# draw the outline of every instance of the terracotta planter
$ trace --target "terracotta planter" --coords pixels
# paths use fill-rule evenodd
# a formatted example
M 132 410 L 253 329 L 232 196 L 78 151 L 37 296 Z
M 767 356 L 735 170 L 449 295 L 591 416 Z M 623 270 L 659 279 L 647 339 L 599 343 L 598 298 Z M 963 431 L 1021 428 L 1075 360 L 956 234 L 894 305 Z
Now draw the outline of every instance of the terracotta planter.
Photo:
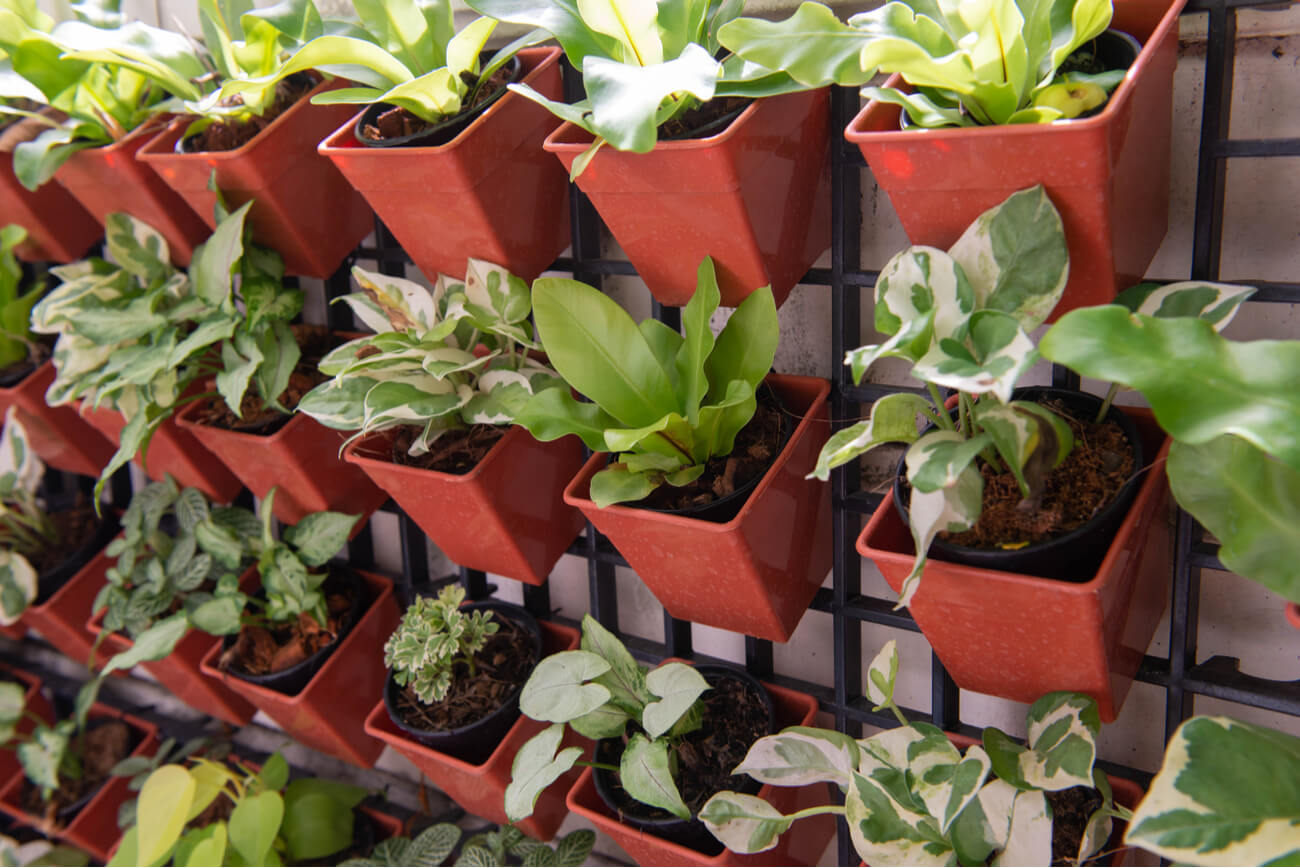
M 161 481 L 168 472 L 183 486 L 194 486 L 217 503 L 230 503 L 244 486 L 216 456 L 211 453 L 189 432 L 180 428 L 174 416 L 162 423 L 151 439 L 143 463 L 138 453 L 134 460 L 142 465 L 150 478 Z M 116 446 L 120 444 L 120 435 L 127 421 L 116 409 L 87 407 L 84 402 L 80 405 L 82 416 Z
M 1300 605 L 1293 603 L 1288 603 L 1285 610 L 1287 619 L 1293 627 L 1300 629 Z
M 188 266 L 194 247 L 207 239 L 211 232 L 199 215 L 154 173 L 152 168 L 137 159 L 137 153 L 159 130 L 158 124 L 145 124 L 125 138 L 110 145 L 78 151 L 56 172 L 56 180 L 102 225 L 109 213 L 124 212 L 147 223 L 161 233 L 168 243 L 172 262 L 179 266 Z
M 505 790 L 510 781 L 514 757 L 523 744 L 547 726 L 521 715 L 487 760 L 479 764 L 473 764 L 425 746 L 404 735 L 391 720 L 381 698 L 370 712 L 365 723 L 365 733 L 390 745 L 414 765 L 458 805 L 469 813 L 503 825 L 508 822 L 504 808 Z M 538 799 L 535 811 L 529 818 L 515 825 L 528 836 L 541 840 L 551 840 L 569 812 L 563 798 L 579 775 L 579 769 L 572 769 L 547 788 Z M 576 629 L 539 621 L 543 636 L 543 656 L 579 648 L 580 637 Z M 570 731 L 565 736 L 564 746 L 591 747 L 589 741 Z
M 953 679 L 962 688 L 1027 703 L 1051 691 L 1070 690 L 1086 693 L 1098 700 L 1102 721 L 1112 721 L 1117 715 L 1168 601 L 1171 552 L 1167 479 L 1162 469 L 1169 445 L 1148 409 L 1124 408 L 1137 423 L 1147 454 L 1156 456 L 1094 579 L 1075 583 L 946 563 L 931 556 L 909 610 Z M 897 514 L 890 491 L 857 540 L 858 551 L 873 562 L 896 592 L 912 568 L 914 550 L 910 532 Z
M 683 306 L 695 292 L 699 262 L 708 254 L 714 260 L 724 306 L 737 306 L 753 289 L 770 284 L 778 306 L 830 243 L 829 204 L 828 89 L 757 99 L 723 131 L 708 138 L 658 142 L 651 153 L 639 154 L 603 147 L 575 182 L 588 196 L 656 299 L 666 305 Z M 567 170 L 593 141 L 589 133 L 567 122 L 547 137 L 544 148 L 558 156 Z
M 53 363 L 47 361 L 14 386 L 0 389 L 0 417 L 12 406 L 17 406 L 21 421 L 27 428 L 34 450 L 50 466 L 87 476 L 97 477 L 115 451 L 115 447 L 97 430 L 87 423 L 72 406 L 50 407 L 45 401 L 45 394 L 56 374 Z
M 380 432 L 352 442 L 345 451 L 345 460 L 360 467 L 373 481 L 387 492 L 453 562 L 470 568 L 490 572 L 535 585 L 543 584 L 556 562 L 584 526 L 582 515 L 565 502 L 563 485 L 583 466 L 582 443 L 574 436 L 546 443 L 535 440 L 526 430 L 513 426 L 472 471 L 460 475 L 408 467 L 390 462 L 393 432 Z
M 723 524 L 618 505 L 598 509 L 588 498 L 589 480 L 609 460 L 605 453 L 594 454 L 564 491 L 565 502 L 582 510 L 599 531 L 605 534 L 673 617 L 780 642 L 788 640 L 832 565 L 829 484 L 806 479 L 830 430 L 826 404 L 830 383 L 817 378 L 770 374 L 767 381 L 794 415 L 801 417 L 794 433 L 735 518 Z
M 13 152 L 0 151 L 0 215 L 5 223 L 17 223 L 28 231 L 28 239 L 16 249 L 18 257 L 30 261 L 48 261 L 65 263 L 81 258 L 103 234 L 103 228 L 57 181 L 51 180 L 33 192 L 28 190 L 17 180 L 12 168 Z
M 50 720 L 54 714 L 49 702 L 41 692 L 42 683 L 38 678 L 23 671 L 0 663 L 0 679 L 22 683 L 26 689 L 24 696 L 24 710 L 29 711 L 44 720 Z M 0 754 L 0 787 L 4 786 L 14 775 L 22 775 L 22 766 L 14 750 L 2 750 Z M 15 728 L 18 735 L 27 735 L 34 727 L 34 723 L 30 718 L 22 717 Z
M 317 144 L 355 111 L 352 105 L 310 105 L 311 96 L 351 84 L 337 78 L 317 85 L 250 141 L 235 150 L 191 153 L 177 152 L 175 147 L 194 118 L 178 117 L 140 150 L 140 156 L 210 227 L 215 228 L 215 195 L 208 187 L 213 170 L 228 207 L 234 209 L 252 199 L 256 200 L 248 218 L 256 242 L 275 249 L 284 258 L 286 273 L 319 278 L 328 278 L 374 226 L 370 209 L 330 162 L 316 153 Z
M 136 796 L 128 789 L 129 777 L 110 777 L 64 828 L 54 831 L 52 835 L 86 851 L 98 862 L 107 862 L 121 833 L 117 824 L 118 811 L 122 803 Z M 119 718 L 126 722 L 141 739 L 129 756 L 152 756 L 157 748 L 156 727 L 149 722 L 97 702 L 90 711 L 90 720 L 102 718 Z M 25 777 L 19 773 L 0 792 L 0 809 L 21 823 L 44 831 L 40 819 L 26 812 L 21 805 Z
M 1186 0 L 1116 2 L 1111 27 L 1132 34 L 1144 47 L 1102 112 L 1090 118 L 1053 123 L 904 131 L 899 129 L 900 107 L 872 100 L 849 125 L 844 136 L 859 146 L 878 184 L 887 192 L 912 243 L 948 249 L 975 218 L 1016 191 L 1042 183 L 1061 214 L 1068 243 L 1071 268 L 1065 294 L 1048 323 L 1077 307 L 1109 303 L 1120 290 L 1139 282 L 1166 233 L 1168 220 L 1173 76 L 1178 50 L 1178 15 Z M 888 83 L 899 86 L 901 78 L 895 74 Z
M 245 681 L 234 674 L 221 671 L 215 666 L 221 650 L 220 644 L 214 645 L 202 659 L 200 669 L 207 677 L 216 679 L 268 715 L 293 738 L 308 746 L 362 767 L 371 767 L 383 749 L 383 743 L 365 734 L 364 723 L 373 702 L 381 696 L 387 673 L 383 663 L 382 647 L 398 624 L 399 616 L 391 581 L 375 574 L 358 571 L 364 578 L 371 597 L 370 605 L 359 621 L 337 646 L 321 668 L 296 695 L 288 695 Z
M 82 665 L 87 665 L 94 650 L 94 666 L 97 670 L 107 663 L 113 652 L 102 646 L 95 648 L 94 643 L 97 634 L 88 630 L 87 625 L 95 598 L 105 582 L 105 571 L 116 561 L 102 552 L 117 531 L 116 521 L 103 529 L 102 533 L 88 544 L 92 549 L 88 560 L 47 599 L 26 609 L 20 622 L 23 627 L 35 631 L 67 657 Z
M 273 506 L 276 517 L 285 524 L 295 524 L 308 514 L 326 510 L 333 510 L 362 515 L 359 526 L 388 499 L 388 494 L 373 484 L 364 472 L 344 461 L 339 452 L 346 435 L 322 426 L 309 416 L 295 413 L 284 426 L 270 435 L 242 432 L 197 422 L 200 413 L 212 402 L 195 401 L 177 416 L 177 426 L 218 457 L 240 482 L 259 498 L 264 498 L 272 487 L 278 487 Z
M 451 141 L 441 146 L 376 148 L 358 144 L 353 135 L 354 116 L 321 142 L 318 151 L 330 159 L 362 195 L 426 276 L 464 275 L 469 256 L 497 263 L 531 283 L 570 244 L 567 180 L 563 171 L 541 151 L 542 141 L 555 124 L 553 116 L 542 107 L 514 93 L 506 93 Z M 558 47 L 530 48 L 518 53 L 525 70 L 522 81 L 553 100 L 562 98 Z
M 154 678 L 188 706 L 232 725 L 241 726 L 249 722 L 256 710 L 250 703 L 224 685 L 204 675 L 200 669 L 200 662 L 212 647 L 221 645 L 221 640 L 196 628 L 191 628 L 168 656 L 160 660 L 145 662 L 141 664 Z M 135 644 L 126 634 L 111 632 L 105 635 L 100 647 L 111 656 L 129 650 Z M 87 631 L 94 637 L 102 633 L 105 610 L 93 615 L 86 624 Z
M 740 855 L 724 849 L 719 855 L 710 857 L 696 851 L 622 824 L 597 794 L 591 768 L 586 768 L 566 799 L 569 809 L 587 819 L 621 846 L 637 864 L 645 866 L 817 865 L 835 829 L 835 820 L 828 814 L 798 822 L 783 835 L 774 849 L 759 854 Z M 811 696 L 765 683 L 776 707 L 776 731 L 795 725 L 812 726 L 818 710 L 818 702 Z M 831 803 L 828 788 L 824 783 L 795 788 L 764 785 L 757 795 L 785 813 Z

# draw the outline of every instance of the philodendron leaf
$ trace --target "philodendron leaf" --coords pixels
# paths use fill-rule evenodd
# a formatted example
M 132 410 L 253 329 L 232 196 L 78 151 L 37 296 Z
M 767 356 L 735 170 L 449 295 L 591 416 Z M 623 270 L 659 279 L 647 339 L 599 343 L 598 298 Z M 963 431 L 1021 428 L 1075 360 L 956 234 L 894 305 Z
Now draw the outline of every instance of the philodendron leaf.
M 1226 717 L 1196 717 L 1182 724 L 1167 746 L 1163 764 L 1128 826 L 1124 841 L 1179 862 L 1203 865 L 1283 865 L 1300 861 L 1300 737 Z
M 846 788 L 851 773 L 858 767 L 859 747 L 852 738 L 837 731 L 795 726 L 787 728 L 778 734 L 761 738 L 752 745 L 742 763 L 734 770 L 735 774 L 748 774 L 758 781 L 783 786 L 799 786 L 812 783 L 831 782 Z
M 540 732 L 521 747 L 513 760 L 510 781 L 505 793 L 505 811 L 511 822 L 517 822 L 531 815 L 538 796 L 552 783 L 569 770 L 582 754 L 582 749 L 578 747 L 565 748 L 556 753 L 564 734 L 564 725 L 557 723 Z
M 633 719 L 631 714 L 612 703 L 607 703 L 567 723 L 575 730 L 590 739 L 595 739 L 619 737 L 624 734 L 628 721 Z
M 986 752 L 978 746 L 972 746 L 961 761 L 952 770 L 947 803 L 937 815 L 940 822 L 940 829 L 945 835 L 949 834 L 953 824 L 962 813 L 977 797 L 979 792 L 987 780 L 991 770 L 990 759 Z
M 650 739 L 656 739 L 673 727 L 702 694 L 711 687 L 695 668 L 684 663 L 670 662 L 651 670 L 645 677 L 645 687 L 660 699 L 645 705 L 642 714 L 642 725 Z
M 816 466 L 809 477 L 827 480 L 831 469 L 838 467 L 881 444 L 893 442 L 914 443 L 918 436 L 917 431 L 916 416 L 930 409 L 930 402 L 920 396 L 908 393 L 901 393 L 880 398 L 872 405 L 870 418 L 837 432 L 827 440 L 820 452 Z
M 1075 786 L 1093 786 L 1093 767 L 1096 757 L 1096 739 L 1100 731 L 1100 718 L 1096 701 L 1083 694 L 1068 692 L 1054 692 L 1044 696 L 1031 705 L 1027 715 L 1027 741 L 1030 751 L 1021 758 L 1021 772 L 1031 786 L 1053 792 Z
M 1004 781 L 994 778 L 986 783 L 960 813 L 947 831 L 960 865 L 980 865 L 987 864 L 991 856 L 1005 847 L 1010 830 L 1014 802 L 1020 791 Z
M 1068 424 L 1045 408 L 1029 402 L 1016 401 L 1003 405 L 985 399 L 975 404 L 975 421 L 992 439 L 995 447 L 1017 480 L 1023 497 L 1030 498 L 1041 492 L 1048 472 L 1057 466 L 1067 457 L 1073 446 L 1073 436 Z
M 911 572 L 904 581 L 900 594 L 899 608 L 907 606 L 918 588 L 929 545 L 940 531 L 958 532 L 967 530 L 974 525 L 982 511 L 983 477 L 975 467 L 968 465 L 958 476 L 953 485 L 931 492 L 912 490 L 909 508 L 910 524 L 917 555 Z
M 668 752 L 670 744 L 664 739 L 650 739 L 638 732 L 625 746 L 620 763 L 619 780 L 625 791 L 631 796 L 644 804 L 661 808 L 683 819 L 690 819 L 691 813 L 682 800 L 671 771 Z
M 908 481 L 916 492 L 933 492 L 955 485 L 963 473 L 971 467 L 976 457 L 993 442 L 990 435 L 984 434 L 968 439 L 954 431 L 937 429 L 927 433 L 915 442 L 907 452 L 905 460 Z
M 231 844 L 246 863 L 255 865 L 266 864 L 266 860 L 279 831 L 284 813 L 284 800 L 278 792 L 265 791 L 252 795 L 248 795 L 239 801 L 229 817 L 228 830 Z
M 654 698 L 647 689 L 644 671 L 620 640 L 591 615 L 583 616 L 581 631 L 581 649 L 603 658 L 609 665 L 609 670 L 591 679 L 609 690 L 611 699 L 626 710 L 638 709 Z
M 1042 790 L 1031 790 L 1018 792 L 1013 803 L 1010 830 L 1005 847 L 993 862 L 993 866 L 1015 866 L 1051 863 L 1052 817 Z
M 1032 331 L 1045 321 L 1063 294 L 1068 277 L 1069 256 L 1061 218 L 1042 185 L 1016 192 L 1000 204 L 980 215 L 949 250 L 949 254 L 961 267 L 974 290 L 979 309 L 1002 311 L 1012 315 L 1025 331 Z
M 137 854 L 141 865 L 150 865 L 162 857 L 177 841 L 185 825 L 196 788 L 195 782 L 186 767 L 168 763 L 151 772 L 140 791 L 137 802 Z
M 755 796 L 728 791 L 723 791 L 713 795 L 700 810 L 698 818 L 718 840 L 734 853 L 747 854 L 763 852 L 775 847 L 779 836 L 789 828 L 791 821 L 766 801 Z
M 878 865 L 897 864 L 936 866 L 948 864 L 953 856 L 951 848 L 937 837 L 928 826 L 933 819 L 901 805 L 878 782 L 854 771 L 846 796 L 846 817 L 854 847 L 865 863 Z
M 976 309 L 975 292 L 960 265 L 944 251 L 924 246 L 912 246 L 895 255 L 880 272 L 875 289 L 875 328 L 884 334 L 894 335 L 912 321 L 933 311 L 933 340 L 951 338 L 957 340 L 965 338 L 969 317 Z M 926 346 L 915 346 L 910 349 L 918 355 L 926 351 Z
M 1197 317 L 1209 323 L 1219 332 L 1231 322 L 1241 305 L 1256 291 L 1254 287 L 1199 281 L 1185 281 L 1162 285 L 1154 283 L 1141 283 L 1127 289 L 1117 296 L 1114 303 L 1126 307 L 1132 312 L 1160 318 Z
M 601 706 L 611 698 L 611 691 L 600 684 L 590 682 L 610 670 L 610 663 L 595 654 L 585 651 L 565 651 L 544 658 L 534 669 L 520 695 L 520 707 L 522 712 L 535 720 L 562 723 L 575 719 Z
M 854 382 L 860 382 L 872 364 L 880 358 L 903 358 L 915 363 L 929 350 L 933 337 L 934 310 L 930 310 L 904 323 L 885 343 L 865 345 L 846 353 L 845 363 L 851 367 Z
M 1300 603 L 1300 574 L 1292 567 L 1300 557 L 1300 473 L 1236 436 L 1221 436 L 1198 446 L 1176 441 L 1171 445 L 1166 467 L 1172 493 L 1180 504 L 1220 541 L 1219 559 L 1232 571 L 1262 584 L 1286 599 Z
M 789 19 L 781 22 L 771 22 L 755 18 L 739 18 L 726 23 L 718 32 L 719 42 L 734 53 L 770 69 L 781 69 L 802 84 L 813 88 L 835 83 L 842 86 L 862 86 L 873 76 L 874 70 L 864 71 L 859 61 L 861 49 L 870 36 L 863 31 L 845 24 L 826 5 L 804 1 Z
M 1300 341 L 1229 341 L 1218 334 L 1210 323 L 1197 319 L 1162 319 L 1133 314 L 1118 304 L 1070 311 L 1040 340 L 1040 350 L 1047 359 L 1064 364 L 1084 376 L 1116 381 L 1142 392 L 1151 405 L 1160 426 L 1176 440 L 1198 446 L 1224 434 L 1235 434 L 1300 472 L 1300 392 L 1292 387 L 1300 376 Z
M 877 653 L 869 665 L 867 675 L 867 698 L 875 704 L 875 711 L 892 703 L 896 680 L 900 662 L 896 640 L 890 639 Z
M 923 381 L 977 395 L 991 393 L 1002 403 L 1007 403 L 1019 377 L 1037 361 L 1038 355 L 1033 343 L 1013 316 L 996 311 L 980 310 L 969 317 L 969 346 L 955 339 L 941 339 L 913 367 L 911 375 Z

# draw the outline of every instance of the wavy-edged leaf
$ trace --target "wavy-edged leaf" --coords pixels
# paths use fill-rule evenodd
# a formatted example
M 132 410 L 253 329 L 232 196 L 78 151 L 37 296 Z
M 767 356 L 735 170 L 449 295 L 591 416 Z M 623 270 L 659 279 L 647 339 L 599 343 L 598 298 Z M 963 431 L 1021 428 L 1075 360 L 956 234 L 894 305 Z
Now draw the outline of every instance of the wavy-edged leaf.
M 860 63 L 861 50 L 869 36 L 862 31 L 841 22 L 829 8 L 821 3 L 803 2 L 789 18 L 777 23 L 755 18 L 738 18 L 723 25 L 718 32 L 719 42 L 735 53 L 770 69 L 785 71 L 801 84 L 813 88 L 835 83 L 842 86 L 862 86 L 873 76 L 874 70 L 864 71 Z

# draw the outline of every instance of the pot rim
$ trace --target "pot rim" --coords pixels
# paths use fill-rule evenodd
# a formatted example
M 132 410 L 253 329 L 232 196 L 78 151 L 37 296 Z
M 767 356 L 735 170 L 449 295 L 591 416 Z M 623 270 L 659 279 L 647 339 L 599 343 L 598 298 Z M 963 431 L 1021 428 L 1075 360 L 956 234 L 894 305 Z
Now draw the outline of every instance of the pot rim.
M 506 426 L 507 430 L 474 467 L 462 474 L 400 464 L 383 456 L 391 449 L 395 428 L 372 432 L 349 442 L 343 450 L 343 460 L 361 467 L 371 466 L 397 469 L 421 476 L 429 476 L 447 484 L 471 484 L 485 472 L 490 463 L 498 459 L 512 448 L 521 437 L 531 437 L 528 430 L 512 423 Z M 362 454 L 361 449 L 378 446 L 381 442 L 389 448 L 378 454 Z
M 701 138 L 657 139 L 652 152 L 702 150 L 717 147 L 737 136 L 765 101 L 778 98 L 784 95 L 755 98 L 724 127 L 713 135 Z M 543 149 L 549 153 L 577 155 L 586 150 L 594 140 L 594 136 L 566 119 L 544 139 Z M 623 151 L 618 151 L 611 147 L 602 151 L 621 154 L 628 158 L 642 157 L 646 155 Z M 828 88 L 815 88 L 811 91 L 824 90 Z

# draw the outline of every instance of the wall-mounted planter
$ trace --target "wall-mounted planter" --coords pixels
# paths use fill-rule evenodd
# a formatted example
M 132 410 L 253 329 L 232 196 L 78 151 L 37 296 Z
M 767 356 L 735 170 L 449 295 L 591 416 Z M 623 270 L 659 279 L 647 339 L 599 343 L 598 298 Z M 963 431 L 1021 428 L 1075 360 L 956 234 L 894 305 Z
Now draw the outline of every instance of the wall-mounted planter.
M 155 480 L 162 480 L 168 472 L 183 486 L 194 486 L 217 503 L 229 503 L 238 495 L 244 485 L 228 470 L 221 460 L 206 449 L 192 434 L 180 428 L 174 416 L 162 423 L 151 439 L 143 463 L 138 453 L 134 460 L 141 463 L 149 477 Z M 79 406 L 82 416 L 116 446 L 120 443 L 120 435 L 127 422 L 119 411 L 105 407 L 93 408 L 83 403 Z
M 1286 616 L 1291 625 L 1300 630 L 1300 604 L 1292 603 L 1288 603 L 1286 607 Z
M 827 401 L 830 385 L 823 379 L 772 374 L 766 380 L 799 421 L 788 442 L 734 519 L 720 523 L 616 505 L 599 509 L 588 497 L 590 479 L 607 463 L 608 455 L 595 453 L 564 491 L 565 502 L 581 509 L 600 532 L 606 535 L 672 616 L 783 643 L 790 637 L 831 567 L 830 506 L 828 484 L 806 479 L 829 432 Z
M 51 180 L 33 192 L 28 190 L 17 180 L 12 167 L 13 152 L 0 150 L 0 213 L 5 223 L 15 223 L 27 229 L 28 239 L 16 249 L 19 258 L 30 261 L 50 261 L 64 263 L 81 258 L 103 234 L 103 227 L 57 181 Z
M 118 812 L 121 804 L 135 796 L 128 790 L 128 777 L 110 777 L 64 827 L 53 831 L 53 835 L 87 852 L 100 863 L 107 862 L 121 832 L 117 824 Z M 91 709 L 89 717 L 91 721 L 102 718 L 120 718 L 132 729 L 139 740 L 130 757 L 151 757 L 157 749 L 156 727 L 151 723 L 97 702 Z M 25 778 L 20 772 L 0 792 L 0 809 L 22 824 L 47 831 L 41 819 L 28 813 L 21 805 Z
M 145 222 L 161 233 L 168 243 L 171 259 L 177 266 L 188 266 L 194 247 L 207 239 L 211 231 L 197 213 L 155 174 L 154 170 L 138 159 L 138 152 L 159 130 L 158 124 L 146 124 L 123 139 L 110 145 L 78 151 L 56 172 L 56 180 L 102 225 L 109 213 L 124 212 Z
M 591 769 L 586 768 L 566 799 L 572 811 L 589 820 L 622 847 L 638 865 L 649 866 L 817 865 L 835 829 L 835 822 L 829 814 L 798 822 L 781 837 L 774 849 L 759 854 L 739 855 L 725 849 L 717 856 L 710 856 L 620 823 L 597 793 Z M 789 726 L 813 724 L 818 710 L 818 702 L 811 696 L 765 683 L 775 705 L 777 732 Z M 757 794 L 785 814 L 830 803 L 829 789 L 824 783 L 799 787 L 779 787 L 764 785 Z
M 354 118 L 341 126 L 319 145 L 319 152 L 329 158 L 365 198 L 425 276 L 464 275 L 469 256 L 497 263 L 530 282 L 569 245 L 568 190 L 565 174 L 541 149 L 544 138 L 554 127 L 554 117 L 542 107 L 518 95 L 507 92 L 446 145 L 416 147 L 368 147 L 354 140 Z M 553 100 L 562 98 L 558 47 L 524 49 L 518 55 L 525 67 L 522 81 Z
M 900 131 L 900 107 L 872 100 L 849 125 L 844 136 L 859 146 L 878 184 L 887 191 L 911 242 L 948 249 L 977 216 L 1023 188 L 1044 184 L 1064 223 L 1071 265 L 1068 285 L 1049 322 L 1078 307 L 1109 303 L 1119 291 L 1139 282 L 1166 233 L 1168 220 L 1173 78 L 1178 46 L 1178 16 L 1186 0 L 1116 2 L 1112 27 L 1135 36 L 1144 47 L 1102 112 L 1094 117 L 1054 123 Z M 895 74 L 887 84 L 898 86 L 902 80 Z
M 211 648 L 201 661 L 200 667 L 205 676 L 215 679 L 242 696 L 278 723 L 290 736 L 308 746 L 362 767 L 371 767 L 383 749 L 383 743 L 369 736 L 364 729 L 366 716 L 375 700 L 381 697 L 387 673 L 383 661 L 382 647 L 398 624 L 399 614 L 390 580 L 371 573 L 361 572 L 370 596 L 369 607 L 357 623 L 338 644 L 322 667 L 298 693 L 289 695 L 243 680 L 235 674 L 221 671 L 216 665 L 221 649 L 220 643 Z
M 259 498 L 264 498 L 272 487 L 278 487 L 273 506 L 276 517 L 285 524 L 295 524 L 310 513 L 331 510 L 363 515 L 359 526 L 388 499 L 388 494 L 376 486 L 360 469 L 345 462 L 339 454 L 345 435 L 321 425 L 306 415 L 295 413 L 283 427 L 268 435 L 226 429 L 196 421 L 209 402 L 195 401 L 177 416 L 176 424 L 219 458 L 238 480 Z
M 116 449 L 100 432 L 86 422 L 71 405 L 52 407 L 45 403 L 45 394 L 56 375 L 53 362 L 47 361 L 14 385 L 0 389 L 0 416 L 11 406 L 16 406 L 37 454 L 50 466 L 87 476 L 98 476 Z
M 737 306 L 753 289 L 770 284 L 778 306 L 829 244 L 828 89 L 757 99 L 723 131 L 708 138 L 658 142 L 652 152 L 640 154 L 602 147 L 577 180 L 657 300 L 666 305 L 684 306 L 696 290 L 698 264 L 706 255 L 713 257 L 724 306 Z M 546 139 L 545 147 L 569 167 L 592 143 L 590 134 L 566 121 Z
M 213 170 L 228 207 L 233 209 L 255 199 L 248 218 L 255 241 L 278 251 L 284 259 L 287 273 L 318 278 L 329 277 L 346 257 L 373 228 L 373 217 L 365 202 L 333 165 L 315 152 L 319 142 L 355 111 L 352 105 L 310 105 L 311 96 L 350 84 L 338 78 L 317 85 L 246 144 L 234 150 L 190 153 L 175 150 L 192 117 L 178 117 L 140 150 L 140 157 L 211 227 L 215 228 L 215 195 L 208 187 Z
M 512 427 L 472 471 L 459 475 L 403 466 L 390 461 L 393 432 L 380 432 L 352 442 L 344 453 L 347 461 L 363 469 L 375 483 L 386 491 L 454 563 L 496 574 L 539 586 L 585 524 L 580 513 L 564 501 L 564 487 L 583 465 L 582 443 L 574 436 L 546 443 L 537 441 L 523 428 Z
M 1171 563 L 1167 477 L 1161 470 L 1169 444 L 1148 410 L 1124 408 L 1137 424 L 1147 455 L 1157 455 L 1093 580 L 1075 583 L 946 563 L 931 556 L 909 610 L 955 682 L 962 688 L 1028 703 L 1053 690 L 1071 690 L 1086 693 L 1098 700 L 1102 721 L 1114 721 L 1166 606 Z M 914 549 L 911 534 L 894 507 L 892 490 L 870 518 L 857 543 L 859 553 L 872 560 L 896 592 L 913 567 Z
M 19 669 L 0 664 L 0 680 L 16 682 L 21 684 L 26 688 L 24 696 L 24 709 L 44 720 L 52 720 L 53 713 L 51 705 L 41 692 L 42 683 L 38 678 Z M 2 750 L 0 754 L 0 788 L 13 776 L 22 774 L 22 767 L 14 750 Z M 16 732 L 21 735 L 27 735 L 34 727 L 34 721 L 25 715 L 16 725 Z
M 521 715 L 485 761 L 475 764 L 425 746 L 404 735 L 392 721 L 381 699 L 366 718 L 365 732 L 390 745 L 414 765 L 457 804 L 469 813 L 500 824 L 508 823 L 504 808 L 505 790 L 510 781 L 514 757 L 523 744 L 547 726 Z M 565 796 L 580 773 L 575 767 L 543 791 L 531 816 L 515 825 L 528 836 L 541 840 L 551 840 L 567 815 Z M 562 651 L 578 649 L 580 637 L 576 629 L 539 621 L 543 637 L 543 657 Z M 563 745 L 590 747 L 590 742 L 567 730 Z

